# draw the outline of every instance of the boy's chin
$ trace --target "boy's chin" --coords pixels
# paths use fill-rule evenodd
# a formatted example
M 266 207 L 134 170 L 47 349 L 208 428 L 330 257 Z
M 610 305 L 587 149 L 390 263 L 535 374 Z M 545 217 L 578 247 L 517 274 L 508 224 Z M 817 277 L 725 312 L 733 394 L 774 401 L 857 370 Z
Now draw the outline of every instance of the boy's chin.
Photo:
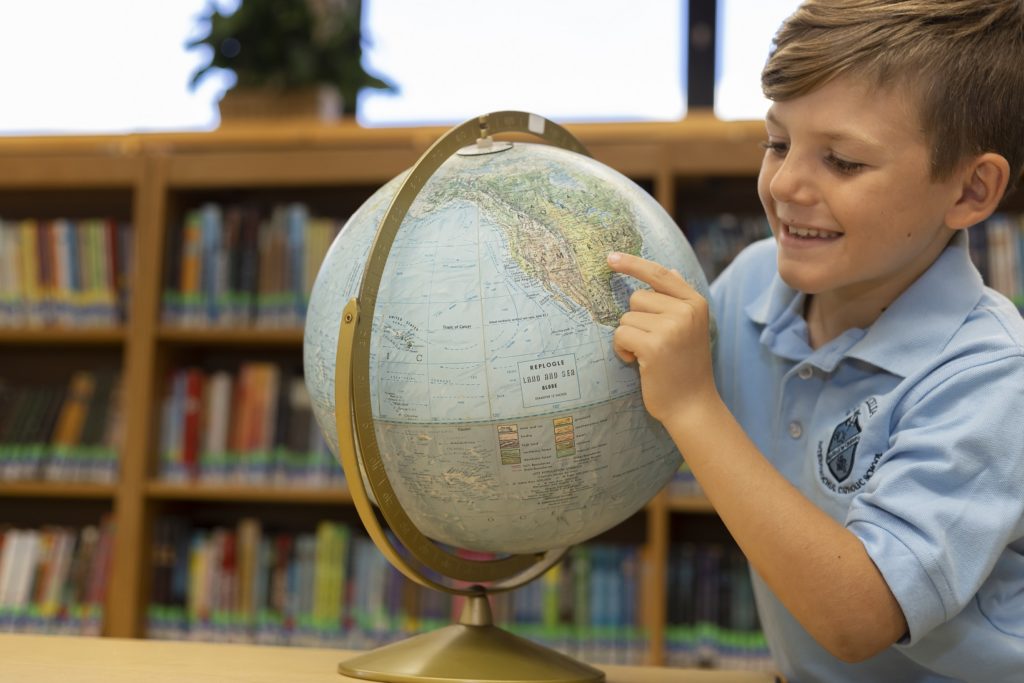
M 820 293 L 827 288 L 825 284 L 820 281 L 820 278 L 810 277 L 807 273 L 795 272 L 799 269 L 786 268 L 783 264 L 779 264 L 778 272 L 783 282 L 791 289 L 809 296 Z

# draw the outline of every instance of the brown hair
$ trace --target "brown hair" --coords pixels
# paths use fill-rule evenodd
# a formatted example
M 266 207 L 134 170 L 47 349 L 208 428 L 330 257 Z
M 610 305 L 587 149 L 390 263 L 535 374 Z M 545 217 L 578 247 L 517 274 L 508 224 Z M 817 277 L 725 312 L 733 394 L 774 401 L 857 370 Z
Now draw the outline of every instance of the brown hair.
M 947 178 L 967 157 L 989 151 L 1004 155 L 1010 166 L 1012 188 L 1020 176 L 1024 157 L 1024 0 L 806 0 L 783 24 L 774 38 L 773 50 L 762 73 L 762 88 L 769 100 L 782 101 L 807 94 L 836 77 L 849 74 L 872 79 L 881 88 L 908 87 L 917 97 L 922 130 L 932 149 L 932 179 Z

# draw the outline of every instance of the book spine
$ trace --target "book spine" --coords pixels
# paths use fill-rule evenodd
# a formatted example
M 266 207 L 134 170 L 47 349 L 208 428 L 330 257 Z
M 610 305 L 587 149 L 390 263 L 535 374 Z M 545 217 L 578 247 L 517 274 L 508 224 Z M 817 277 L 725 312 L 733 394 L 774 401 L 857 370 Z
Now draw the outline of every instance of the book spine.
M 19 222 L 21 258 L 25 303 L 26 323 L 31 326 L 41 326 L 45 323 L 44 314 L 43 297 L 40 279 L 39 246 L 39 237 L 40 233 L 37 220 L 26 219 Z
M 181 460 L 187 477 L 193 479 L 199 476 L 199 454 L 201 434 L 201 417 L 203 410 L 203 404 L 202 399 L 205 376 L 201 368 L 191 367 L 182 371 L 184 375 L 184 390 L 182 424 Z
M 205 422 L 207 426 L 201 459 L 207 464 L 201 468 L 201 476 L 216 481 L 222 481 L 228 476 L 228 449 L 230 428 L 232 387 L 234 382 L 232 375 L 224 369 L 212 373 L 207 382 L 209 388 Z
M 306 262 L 305 254 L 308 248 L 308 237 L 309 211 L 305 204 L 299 203 L 291 203 L 288 208 L 287 220 L 288 260 L 288 278 L 286 286 L 291 303 L 290 309 L 286 324 L 290 326 L 301 326 L 305 320 L 306 304 L 305 286 L 306 276 L 305 270 Z
M 220 205 L 208 201 L 199 210 L 199 218 L 202 244 L 200 257 L 202 262 L 200 287 L 206 304 L 200 323 L 210 326 L 217 326 L 221 324 L 220 302 L 223 295 L 221 288 L 223 280 L 221 272 L 223 259 L 222 254 L 223 215 Z
M 22 302 L 24 298 L 23 291 L 23 275 L 21 271 L 20 246 L 20 233 L 13 222 L 0 219 L 0 326 L 6 327 L 23 324 Z
M 203 293 L 201 288 L 203 263 L 202 254 L 203 243 L 202 230 L 202 217 L 198 210 L 187 212 L 182 230 L 182 250 L 179 289 L 181 300 L 181 310 L 178 320 L 179 324 L 189 327 L 202 326 L 202 303 Z

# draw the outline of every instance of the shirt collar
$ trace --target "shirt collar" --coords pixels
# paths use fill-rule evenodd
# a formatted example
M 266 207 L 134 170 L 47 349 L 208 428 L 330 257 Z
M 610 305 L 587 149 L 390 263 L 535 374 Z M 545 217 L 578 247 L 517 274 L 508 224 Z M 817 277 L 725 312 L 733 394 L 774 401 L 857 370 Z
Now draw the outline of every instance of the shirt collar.
M 776 272 L 769 287 L 746 307 L 745 312 L 754 323 L 764 326 L 760 342 L 780 356 L 800 361 L 825 350 L 824 365 L 833 366 L 844 355 L 864 361 L 896 375 L 906 377 L 925 359 L 934 357 L 953 335 L 981 298 L 985 286 L 969 255 L 967 231 L 960 231 L 936 260 L 867 330 L 849 330 L 831 343 L 813 353 L 808 344 L 806 324 L 802 316 L 805 295 L 787 286 Z
M 984 286 L 981 276 L 970 258 L 967 231 L 961 230 L 954 238 L 931 267 L 908 288 L 871 326 L 862 340 L 851 348 L 847 354 L 897 375 L 905 377 L 915 371 L 924 360 L 934 358 L 947 344 L 983 296 Z

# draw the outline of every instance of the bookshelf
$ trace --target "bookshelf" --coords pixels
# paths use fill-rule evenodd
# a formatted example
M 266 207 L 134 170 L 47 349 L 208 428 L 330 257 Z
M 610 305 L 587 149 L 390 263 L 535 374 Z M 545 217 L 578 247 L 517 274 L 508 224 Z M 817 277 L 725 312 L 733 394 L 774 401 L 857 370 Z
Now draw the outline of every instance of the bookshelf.
M 80 365 L 104 364 L 120 370 L 124 388 L 124 430 L 115 484 L 34 481 L 0 482 L 0 524 L 96 524 L 107 514 L 116 528 L 102 634 L 117 637 L 144 637 L 154 570 L 152 554 L 155 527 L 167 516 L 185 517 L 205 524 L 228 524 L 250 515 L 285 528 L 314 528 L 320 519 L 343 519 L 358 528 L 348 493 L 340 487 L 302 488 L 255 484 L 164 481 L 160 476 L 161 402 L 172 370 L 190 364 L 236 369 L 242 360 L 301 363 L 302 329 L 184 327 L 167 321 L 162 314 L 168 245 L 189 211 L 207 202 L 255 204 L 267 209 L 281 202 L 302 201 L 318 214 L 345 219 L 382 183 L 409 167 L 445 129 L 432 128 L 364 130 L 351 123 L 317 126 L 236 124 L 213 133 L 0 139 L 0 219 L 111 216 L 131 223 L 133 236 L 125 324 L 94 329 L 0 327 L 0 379 L 11 373 L 29 377 L 65 373 Z M 570 125 L 594 157 L 639 182 L 684 226 L 703 216 L 725 211 L 759 211 L 755 190 L 763 125 L 758 122 L 723 123 L 699 112 L 678 123 Z M 646 566 L 640 607 L 647 638 L 641 660 L 654 664 L 666 663 L 666 585 L 671 544 L 694 527 L 713 527 L 717 521 L 707 501 L 698 495 L 670 495 L 666 490 L 613 536 L 634 536 Z

